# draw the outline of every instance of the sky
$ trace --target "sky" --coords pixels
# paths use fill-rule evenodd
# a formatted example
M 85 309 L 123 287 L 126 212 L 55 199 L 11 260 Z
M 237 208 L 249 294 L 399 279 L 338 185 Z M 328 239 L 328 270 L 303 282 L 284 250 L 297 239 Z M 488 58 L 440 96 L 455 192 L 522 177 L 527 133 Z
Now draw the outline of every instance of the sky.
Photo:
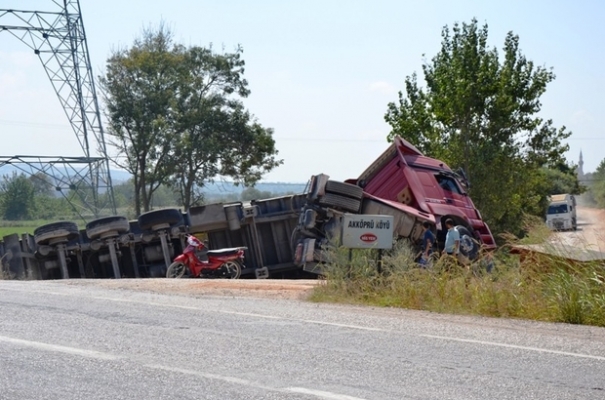
M 577 162 L 581 150 L 584 157 L 584 172 L 594 171 L 605 155 L 605 133 L 601 119 L 605 106 L 605 2 L 594 0 L 563 1 L 557 0 L 431 0 L 419 1 L 397 0 L 213 0 L 120 0 L 80 0 L 94 76 L 104 75 L 105 61 L 113 49 L 129 47 L 145 27 L 157 27 L 162 20 L 173 31 L 176 41 L 186 45 L 210 45 L 230 52 L 239 44 L 244 48 L 245 74 L 252 94 L 243 102 L 263 126 L 272 127 L 282 165 L 263 177 L 265 182 L 306 182 L 312 174 L 324 173 L 337 180 L 357 177 L 387 146 L 386 137 L 390 129 L 383 119 L 388 103 L 397 100 L 397 92 L 403 89 L 406 76 L 421 72 L 423 61 L 431 59 L 440 49 L 442 27 L 476 18 L 480 24 L 488 23 L 490 46 L 501 48 L 506 34 L 511 31 L 520 36 L 520 47 L 525 56 L 538 65 L 553 68 L 556 77 L 542 97 L 542 117 L 570 130 L 568 161 Z M 39 60 L 26 46 L 6 32 L 0 32 L 0 156 L 26 155 L 56 155 L 79 156 L 83 153 Z M 50 0 L 0 0 L 0 9 L 57 11 L 58 7 Z

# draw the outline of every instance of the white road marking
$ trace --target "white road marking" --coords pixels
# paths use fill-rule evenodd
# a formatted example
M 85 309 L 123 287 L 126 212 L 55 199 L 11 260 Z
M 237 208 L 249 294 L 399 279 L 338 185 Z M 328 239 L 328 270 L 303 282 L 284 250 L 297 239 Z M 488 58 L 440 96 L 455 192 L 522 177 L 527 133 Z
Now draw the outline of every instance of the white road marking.
M 176 308 L 188 310 L 200 311 L 204 311 L 205 309 L 199 307 L 189 306 L 174 304 L 169 304 L 153 302 L 144 301 L 140 300 L 126 299 L 121 299 L 109 297 L 95 296 L 91 296 L 88 298 L 99 300 L 105 300 L 117 302 L 131 303 L 145 305 L 151 305 L 156 306 Z
M 89 296 L 89 298 L 112 301 L 164 307 L 168 307 L 199 311 L 210 311 L 227 314 L 247 316 L 259 318 L 285 320 L 307 323 L 340 327 L 360 330 L 391 333 L 397 333 L 397 331 L 370 327 L 334 323 L 321 321 L 300 319 L 262 314 L 220 310 L 211 310 L 207 308 L 169 304 L 130 299 L 121 299 L 109 297 L 93 296 Z M 534 347 L 524 346 L 495 342 L 484 341 L 469 339 L 423 334 L 419 334 L 418 337 L 422 337 L 434 339 L 471 343 L 524 350 L 545 353 L 575 357 L 593 359 L 601 361 L 605 361 L 605 357 L 585 354 L 560 351 Z M 77 294 L 68 294 L 56 292 L 38 291 L 2 288 L 13 291 L 54 294 L 62 296 Z
M 288 387 L 284 388 L 272 387 L 256 382 L 249 380 L 235 377 L 220 375 L 193 370 L 152 364 L 148 364 L 143 367 L 195 376 L 202 378 L 221 381 L 264 390 L 285 393 L 292 393 L 309 395 L 320 399 L 331 400 L 364 400 L 364 399 L 337 393 L 299 387 Z
M 18 346 L 28 347 L 51 352 L 55 352 L 102 360 L 116 360 L 122 358 L 111 354 L 96 351 L 64 346 L 45 343 L 14 338 L 4 336 L 0 336 L 0 342 L 12 344 Z
M 371 327 L 344 324 L 313 320 L 301 319 L 263 314 L 241 312 L 220 310 L 210 310 L 206 308 L 176 305 L 127 299 L 118 299 L 107 297 L 94 297 L 95 299 L 128 302 L 165 307 L 170 307 L 195 310 L 204 311 L 211 311 L 226 314 L 237 315 L 268 319 L 274 319 L 322 325 L 332 326 L 359 330 L 390 333 L 395 333 L 398 331 Z M 423 334 L 416 335 L 422 337 L 436 339 L 471 343 L 526 350 L 530 351 L 546 353 L 605 361 L 605 357 L 546 349 L 534 347 L 522 346 L 510 344 L 469 339 Z
M 246 316 L 259 318 L 279 320 L 287 320 L 295 322 L 300 322 L 321 325 L 332 326 L 360 330 L 379 332 L 394 332 L 394 331 L 377 328 L 329 322 L 288 317 L 275 316 L 271 315 L 254 313 L 220 310 L 211 310 L 207 308 L 154 302 L 139 300 L 107 297 L 103 296 L 86 296 L 92 299 L 146 305 L 153 306 L 174 308 L 197 311 L 211 311 L 225 314 Z M 53 292 L 39 291 L 26 291 L 28 292 L 32 292 L 65 296 L 70 294 Z
M 452 341 L 470 343 L 493 346 L 525 350 L 544 353 L 549 353 L 559 355 L 571 356 L 573 357 L 594 359 L 602 361 L 605 361 L 605 357 L 578 353 L 567 352 L 534 347 L 522 346 L 502 343 L 460 338 L 452 337 L 448 337 L 424 334 L 418 336 L 429 338 Z
M 197 376 L 203 378 L 223 381 L 232 384 L 246 386 L 269 391 L 273 391 L 285 393 L 295 393 L 311 395 L 320 399 L 333 400 L 365 400 L 341 394 L 311 389 L 297 387 L 277 388 L 268 386 L 252 381 L 240 378 L 220 375 L 198 371 L 152 364 L 142 365 L 149 368 Z M 121 357 L 107 353 L 96 351 L 32 341 L 8 337 L 4 336 L 0 336 L 0 342 L 47 351 L 79 356 L 101 360 L 107 360 L 111 361 L 120 359 Z
M 143 366 L 148 368 L 161 370 L 171 372 L 180 373 L 182 374 L 196 376 L 201 378 L 217 380 L 261 389 L 273 391 L 281 391 L 277 388 L 269 387 L 256 382 L 240 378 L 207 373 L 195 370 L 190 370 L 181 368 L 164 366 L 155 364 L 147 364 Z
M 356 397 L 329 392 L 310 389 L 299 387 L 290 387 L 284 389 L 290 392 L 302 394 L 311 395 L 324 399 L 337 400 L 363 400 L 363 399 Z
M 360 330 L 392 332 L 378 328 L 368 327 L 354 325 L 335 323 L 315 320 L 301 319 L 289 317 L 284 317 L 267 315 L 263 314 L 249 313 L 230 311 L 217 310 L 216 312 L 226 314 L 246 316 L 261 318 L 287 320 L 297 322 L 301 322 L 314 324 L 340 327 Z

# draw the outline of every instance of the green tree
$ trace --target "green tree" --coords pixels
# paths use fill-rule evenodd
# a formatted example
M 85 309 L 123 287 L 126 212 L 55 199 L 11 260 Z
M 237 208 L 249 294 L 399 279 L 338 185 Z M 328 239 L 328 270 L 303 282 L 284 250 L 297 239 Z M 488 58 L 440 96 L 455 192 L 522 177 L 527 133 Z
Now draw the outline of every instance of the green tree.
M 605 208 L 605 159 L 603 159 L 597 168 L 595 172 L 591 175 L 590 180 L 590 187 L 589 192 L 592 198 L 599 208 Z
M 241 100 L 250 94 L 247 81 L 243 77 L 245 63 L 242 57 L 243 50 L 240 46 L 232 53 L 215 53 L 212 48 L 192 47 L 185 52 L 182 78 L 176 101 L 176 115 L 178 140 L 174 159 L 176 170 L 172 178 L 172 183 L 186 209 L 193 205 L 200 204 L 204 199 L 202 190 L 205 182 L 210 181 L 217 175 L 233 178 L 236 183 L 253 184 L 266 172 L 282 163 L 274 157 L 278 154 L 272 137 L 273 129 L 262 127 L 243 106 Z
M 114 51 L 107 61 L 107 74 L 99 80 L 104 93 L 109 120 L 108 133 L 124 161 L 117 164 L 133 175 L 135 211 L 137 215 L 150 209 L 153 195 L 160 185 L 166 183 L 173 172 L 174 162 L 170 158 L 174 142 L 174 131 L 171 126 L 171 114 L 175 93 L 179 85 L 180 65 L 183 60 L 183 47 L 173 43 L 171 32 L 162 26 L 156 31 L 148 29 L 143 32 L 142 38 L 136 40 L 130 49 Z
M 43 196 L 54 197 L 56 192 L 55 186 L 53 184 L 50 177 L 43 173 L 39 172 L 29 176 L 29 180 L 30 180 L 34 188 L 34 192 L 36 196 Z
M 0 206 L 4 219 L 9 220 L 19 220 L 30 219 L 35 209 L 34 193 L 35 191 L 33 184 L 24 174 L 18 174 L 15 172 L 11 175 L 4 175 L 0 184 L 0 190 L 1 194 L 0 201 Z
M 262 191 L 254 187 L 247 187 L 247 188 L 243 190 L 240 196 L 241 200 L 244 201 L 258 200 L 270 198 L 274 195 L 271 192 L 267 191 Z
M 157 31 L 146 30 L 130 49 L 115 51 L 107 61 L 107 75 L 100 80 L 105 96 L 109 120 L 109 133 L 125 161 L 119 166 L 133 174 L 135 212 L 148 211 L 154 203 L 151 199 L 161 186 L 170 184 L 180 197 L 180 201 L 185 208 L 203 201 L 202 190 L 205 183 L 218 175 L 231 177 L 237 182 L 253 184 L 265 173 L 282 162 L 275 159 L 277 152 L 270 128 L 263 128 L 242 105 L 241 100 L 249 95 L 248 82 L 243 78 L 244 64 L 241 46 L 232 53 L 216 53 L 211 49 L 197 46 L 187 47 L 174 43 L 170 32 L 161 25 Z
M 400 91 L 398 103 L 389 103 L 385 119 L 392 127 L 388 140 L 397 134 L 410 141 L 426 154 L 443 160 L 454 168 L 464 167 L 471 183 L 470 193 L 476 205 L 496 233 L 506 231 L 519 233 L 523 213 L 542 215 L 549 189 L 547 179 L 541 168 L 564 164 L 563 155 L 568 148 L 563 142 L 571 133 L 564 128 L 555 128 L 551 120 L 544 120 L 537 115 L 541 109 L 540 98 L 555 76 L 552 70 L 536 65 L 520 52 L 518 36 L 508 33 L 504 42 L 502 58 L 496 48 L 488 48 L 488 26 L 479 27 L 475 19 L 470 23 L 455 24 L 451 30 L 446 25 L 442 32 L 442 47 L 438 54 L 423 65 L 425 88 L 420 88 L 416 73 L 405 79 L 405 95 Z
M 564 168 L 543 168 L 542 171 L 549 186 L 548 193 L 546 194 L 551 195 L 565 193 L 576 194 L 576 195 L 584 193 L 587 189 L 584 185 L 580 184 L 574 169 L 564 166 Z

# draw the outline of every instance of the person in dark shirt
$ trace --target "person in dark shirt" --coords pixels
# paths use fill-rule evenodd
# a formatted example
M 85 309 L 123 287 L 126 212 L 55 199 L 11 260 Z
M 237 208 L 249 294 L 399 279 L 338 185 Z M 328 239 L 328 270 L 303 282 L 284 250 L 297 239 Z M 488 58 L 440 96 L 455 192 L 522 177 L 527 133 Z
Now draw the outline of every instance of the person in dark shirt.
M 431 254 L 433 253 L 433 248 L 435 245 L 435 236 L 431 230 L 431 226 L 429 222 L 425 221 L 423 224 L 424 231 L 422 241 L 422 253 L 419 261 L 422 266 L 428 266 L 430 263 Z

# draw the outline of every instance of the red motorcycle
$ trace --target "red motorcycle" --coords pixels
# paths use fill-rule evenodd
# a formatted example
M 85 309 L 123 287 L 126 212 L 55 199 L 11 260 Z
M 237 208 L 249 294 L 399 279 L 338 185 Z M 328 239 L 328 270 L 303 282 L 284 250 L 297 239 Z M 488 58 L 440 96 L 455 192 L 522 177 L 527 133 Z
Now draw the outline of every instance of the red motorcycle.
M 217 250 L 207 250 L 207 261 L 201 260 L 197 257 L 196 251 L 200 251 L 207 248 L 200 240 L 193 236 L 188 236 L 187 241 L 188 244 L 183 253 L 175 258 L 167 271 L 166 278 L 181 278 L 187 275 L 193 277 L 199 277 L 237 279 L 240 278 L 243 266 L 244 252 L 247 248 L 243 247 L 229 248 Z

